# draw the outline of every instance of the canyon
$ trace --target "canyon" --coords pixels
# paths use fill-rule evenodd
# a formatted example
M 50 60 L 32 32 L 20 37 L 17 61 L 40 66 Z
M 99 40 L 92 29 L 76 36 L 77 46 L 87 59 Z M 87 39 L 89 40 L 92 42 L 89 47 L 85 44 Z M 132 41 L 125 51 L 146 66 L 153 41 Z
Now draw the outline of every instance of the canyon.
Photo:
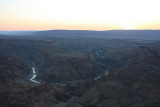
M 160 105 L 160 52 L 160 46 L 159 31 L 108 31 L 101 32 L 97 31 L 68 31 L 55 30 L 51 31 L 45 31 L 35 32 L 30 35 L 0 35 L 0 106 L 5 107 L 159 107 Z M 153 35 L 153 39 L 151 39 L 149 35 Z M 120 35 L 124 36 L 119 37 Z

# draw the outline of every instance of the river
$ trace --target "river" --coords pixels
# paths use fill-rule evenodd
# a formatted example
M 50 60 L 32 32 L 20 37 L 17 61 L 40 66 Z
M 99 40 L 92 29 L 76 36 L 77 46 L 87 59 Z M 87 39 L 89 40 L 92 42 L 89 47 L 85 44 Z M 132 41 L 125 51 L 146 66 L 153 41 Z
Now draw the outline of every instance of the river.
M 32 68 L 32 72 L 33 74 L 31 78 L 30 79 L 32 82 L 40 84 L 41 83 L 35 80 L 35 79 L 37 75 L 36 74 L 35 68 L 33 66 Z

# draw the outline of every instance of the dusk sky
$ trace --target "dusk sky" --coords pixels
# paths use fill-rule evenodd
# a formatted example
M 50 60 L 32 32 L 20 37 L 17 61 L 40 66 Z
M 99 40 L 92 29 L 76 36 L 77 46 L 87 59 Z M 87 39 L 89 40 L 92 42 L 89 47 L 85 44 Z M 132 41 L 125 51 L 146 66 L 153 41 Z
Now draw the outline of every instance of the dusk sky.
M 0 31 L 6 30 L 10 31 L 17 30 L 45 30 L 58 29 L 81 30 L 101 30 L 124 29 L 160 29 L 160 0 L 0 0 Z

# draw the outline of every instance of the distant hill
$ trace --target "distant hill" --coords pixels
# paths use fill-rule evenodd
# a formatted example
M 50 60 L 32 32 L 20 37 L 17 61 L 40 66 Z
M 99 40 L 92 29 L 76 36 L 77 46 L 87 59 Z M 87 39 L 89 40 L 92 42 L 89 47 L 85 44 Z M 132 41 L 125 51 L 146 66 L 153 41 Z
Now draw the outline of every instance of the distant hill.
M 150 40 L 160 40 L 160 30 L 117 30 L 101 31 L 96 31 L 80 30 L 49 30 L 47 31 L 40 31 L 35 33 L 34 36 L 41 37 L 52 37 L 69 38 L 74 38 L 72 37 L 81 38 L 86 38 L 90 37 L 95 38 L 101 38 L 118 39 L 133 39 Z
M 146 40 L 160 40 L 160 30 L 115 30 L 101 31 L 83 30 L 46 30 L 44 31 L 0 31 L 0 37 L 5 36 L 7 35 L 12 37 L 17 36 L 28 36 L 32 37 L 49 38 L 99 38 L 116 39 L 129 39 Z
M 31 35 L 35 33 L 36 32 L 38 31 L 0 31 L 0 35 Z

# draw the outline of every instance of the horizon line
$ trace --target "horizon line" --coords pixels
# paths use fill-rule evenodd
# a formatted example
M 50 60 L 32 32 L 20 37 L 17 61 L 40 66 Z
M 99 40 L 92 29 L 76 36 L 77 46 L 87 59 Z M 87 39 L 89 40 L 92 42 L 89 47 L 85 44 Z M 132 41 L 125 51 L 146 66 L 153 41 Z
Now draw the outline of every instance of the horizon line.
M 160 30 L 160 29 L 117 29 L 103 30 L 87 30 L 83 29 L 85 30 L 79 29 L 80 30 L 76 29 L 78 30 L 73 29 L 75 30 L 69 29 L 48 29 L 44 30 L 0 30 L 0 32 L 10 32 L 23 31 L 21 32 L 26 31 L 46 31 L 59 30 L 63 30 L 68 31 L 66 30 L 71 31 L 115 31 L 113 30 L 117 31 L 115 30 L 129 31 L 136 31 L 140 30 L 138 31 L 143 30 Z

